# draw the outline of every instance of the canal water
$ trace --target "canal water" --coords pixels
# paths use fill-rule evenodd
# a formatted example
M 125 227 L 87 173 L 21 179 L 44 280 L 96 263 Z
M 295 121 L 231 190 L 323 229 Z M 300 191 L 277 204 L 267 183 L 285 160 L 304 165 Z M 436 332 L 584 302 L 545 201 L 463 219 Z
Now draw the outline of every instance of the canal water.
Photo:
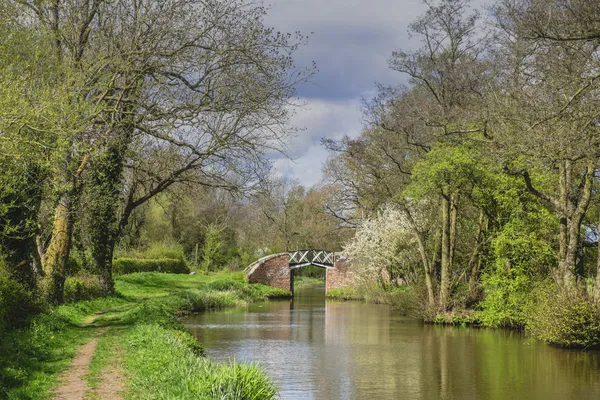
M 189 317 L 184 321 L 204 345 L 210 359 L 222 361 L 233 359 L 244 362 L 259 362 L 278 385 L 282 399 L 457 399 L 600 400 L 600 353 L 554 348 L 511 331 L 467 328 L 457 328 L 425 325 L 420 321 L 398 315 L 387 306 L 325 300 L 323 286 L 317 286 L 296 291 L 294 300 L 257 303 L 245 307 L 205 313 Z

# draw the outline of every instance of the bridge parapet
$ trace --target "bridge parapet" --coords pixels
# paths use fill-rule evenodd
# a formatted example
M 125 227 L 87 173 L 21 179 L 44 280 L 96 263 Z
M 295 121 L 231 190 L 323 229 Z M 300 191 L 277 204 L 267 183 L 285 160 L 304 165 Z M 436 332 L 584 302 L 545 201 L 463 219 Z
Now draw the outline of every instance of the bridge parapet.
M 299 250 L 288 253 L 281 253 L 267 256 L 260 259 L 250 265 L 245 271 L 249 283 L 259 283 L 286 290 L 293 292 L 294 269 L 310 265 L 315 265 L 326 269 L 326 292 L 332 289 L 351 286 L 354 280 L 354 276 L 348 259 L 342 256 L 322 250 Z
M 290 290 L 290 279 L 291 271 L 289 267 L 289 253 L 280 253 L 261 258 L 252 264 L 247 269 L 247 278 L 249 283 L 260 283 L 285 290 Z

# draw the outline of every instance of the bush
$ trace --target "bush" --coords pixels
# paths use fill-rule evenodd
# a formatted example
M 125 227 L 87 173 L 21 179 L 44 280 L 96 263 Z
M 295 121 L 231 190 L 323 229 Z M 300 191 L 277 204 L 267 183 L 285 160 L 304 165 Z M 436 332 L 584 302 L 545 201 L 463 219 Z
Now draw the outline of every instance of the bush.
M 113 272 L 116 274 L 128 274 L 138 272 L 158 272 L 180 274 L 188 274 L 190 271 L 185 261 L 181 259 L 166 258 L 160 259 L 146 259 L 124 258 L 118 258 L 113 261 Z
M 9 278 L 5 275 L 0 275 L 0 332 L 3 332 L 23 325 L 28 315 L 34 312 L 36 307 L 30 293 L 20 284 Z M 0 266 L 0 274 L 4 272 Z
M 529 314 L 527 329 L 533 336 L 552 344 L 564 347 L 592 347 L 600 345 L 600 310 L 593 300 L 585 292 L 576 290 L 568 291 L 562 288 L 558 288 L 554 285 L 549 285 L 544 288 L 538 290 L 536 294 L 536 301 Z
M 162 259 L 176 259 L 181 261 L 185 261 L 185 253 L 183 248 L 179 243 L 152 242 L 146 249 L 132 252 L 131 254 L 133 258 L 144 259 L 151 259 L 155 260 Z
M 105 296 L 106 294 L 101 284 L 98 276 L 83 274 L 79 274 L 79 275 L 68 277 L 65 282 L 64 292 L 65 302 L 72 302 L 84 300 L 89 300 Z
M 482 323 L 487 326 L 494 327 L 505 327 L 522 330 L 526 326 L 528 317 L 528 311 L 533 301 L 532 290 L 536 284 L 528 275 L 517 270 L 506 271 L 499 269 L 488 274 L 482 275 L 482 282 L 485 295 L 483 300 L 480 304 L 481 312 L 479 313 Z

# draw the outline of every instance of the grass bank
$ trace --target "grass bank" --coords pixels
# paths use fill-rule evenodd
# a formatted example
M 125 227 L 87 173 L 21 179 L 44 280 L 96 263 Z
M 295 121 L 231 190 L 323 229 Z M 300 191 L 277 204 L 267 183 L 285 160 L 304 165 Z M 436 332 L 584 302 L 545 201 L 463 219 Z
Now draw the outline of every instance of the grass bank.
M 323 284 L 325 283 L 324 279 L 314 278 L 315 277 L 299 276 L 295 276 L 294 279 L 294 288 L 300 288 Z
M 261 285 L 250 285 L 245 282 L 242 273 L 233 273 L 209 275 L 177 275 L 153 273 L 136 273 L 117 277 L 116 282 L 117 296 L 67 304 L 33 318 L 28 327 L 4 334 L 0 341 L 0 398 L 17 399 L 51 399 L 59 377 L 66 371 L 77 349 L 102 332 L 87 375 L 90 396 L 94 399 L 94 390 L 101 386 L 108 368 L 116 370 L 123 380 L 123 398 L 133 399 L 196 398 L 206 399 L 223 398 L 269 399 L 275 396 L 276 388 L 257 365 L 217 364 L 202 357 L 202 347 L 177 319 L 177 314 L 240 305 L 268 298 L 289 295 L 285 291 Z
M 363 301 L 376 304 L 387 304 L 399 310 L 407 310 L 414 306 L 414 289 L 409 286 L 401 286 L 397 287 L 390 287 L 385 290 L 378 287 L 356 288 L 351 287 L 345 288 L 332 289 L 327 292 L 326 297 L 337 300 L 348 301 Z

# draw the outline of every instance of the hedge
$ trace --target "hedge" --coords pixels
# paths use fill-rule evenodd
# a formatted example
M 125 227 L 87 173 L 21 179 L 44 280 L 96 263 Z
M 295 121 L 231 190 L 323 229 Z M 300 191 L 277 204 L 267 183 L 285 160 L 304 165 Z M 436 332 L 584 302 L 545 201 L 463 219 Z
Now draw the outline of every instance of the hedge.
M 101 297 L 108 295 L 106 294 L 101 284 L 98 276 L 91 275 L 79 274 L 79 275 L 68 277 L 65 282 L 64 293 L 65 302 L 72 302 L 86 300 L 90 300 Z
M 158 272 L 180 274 L 188 274 L 190 271 L 185 261 L 178 259 L 165 258 L 161 259 L 146 259 L 124 258 L 118 258 L 113 261 L 113 272 L 116 274 L 128 274 L 138 272 Z

